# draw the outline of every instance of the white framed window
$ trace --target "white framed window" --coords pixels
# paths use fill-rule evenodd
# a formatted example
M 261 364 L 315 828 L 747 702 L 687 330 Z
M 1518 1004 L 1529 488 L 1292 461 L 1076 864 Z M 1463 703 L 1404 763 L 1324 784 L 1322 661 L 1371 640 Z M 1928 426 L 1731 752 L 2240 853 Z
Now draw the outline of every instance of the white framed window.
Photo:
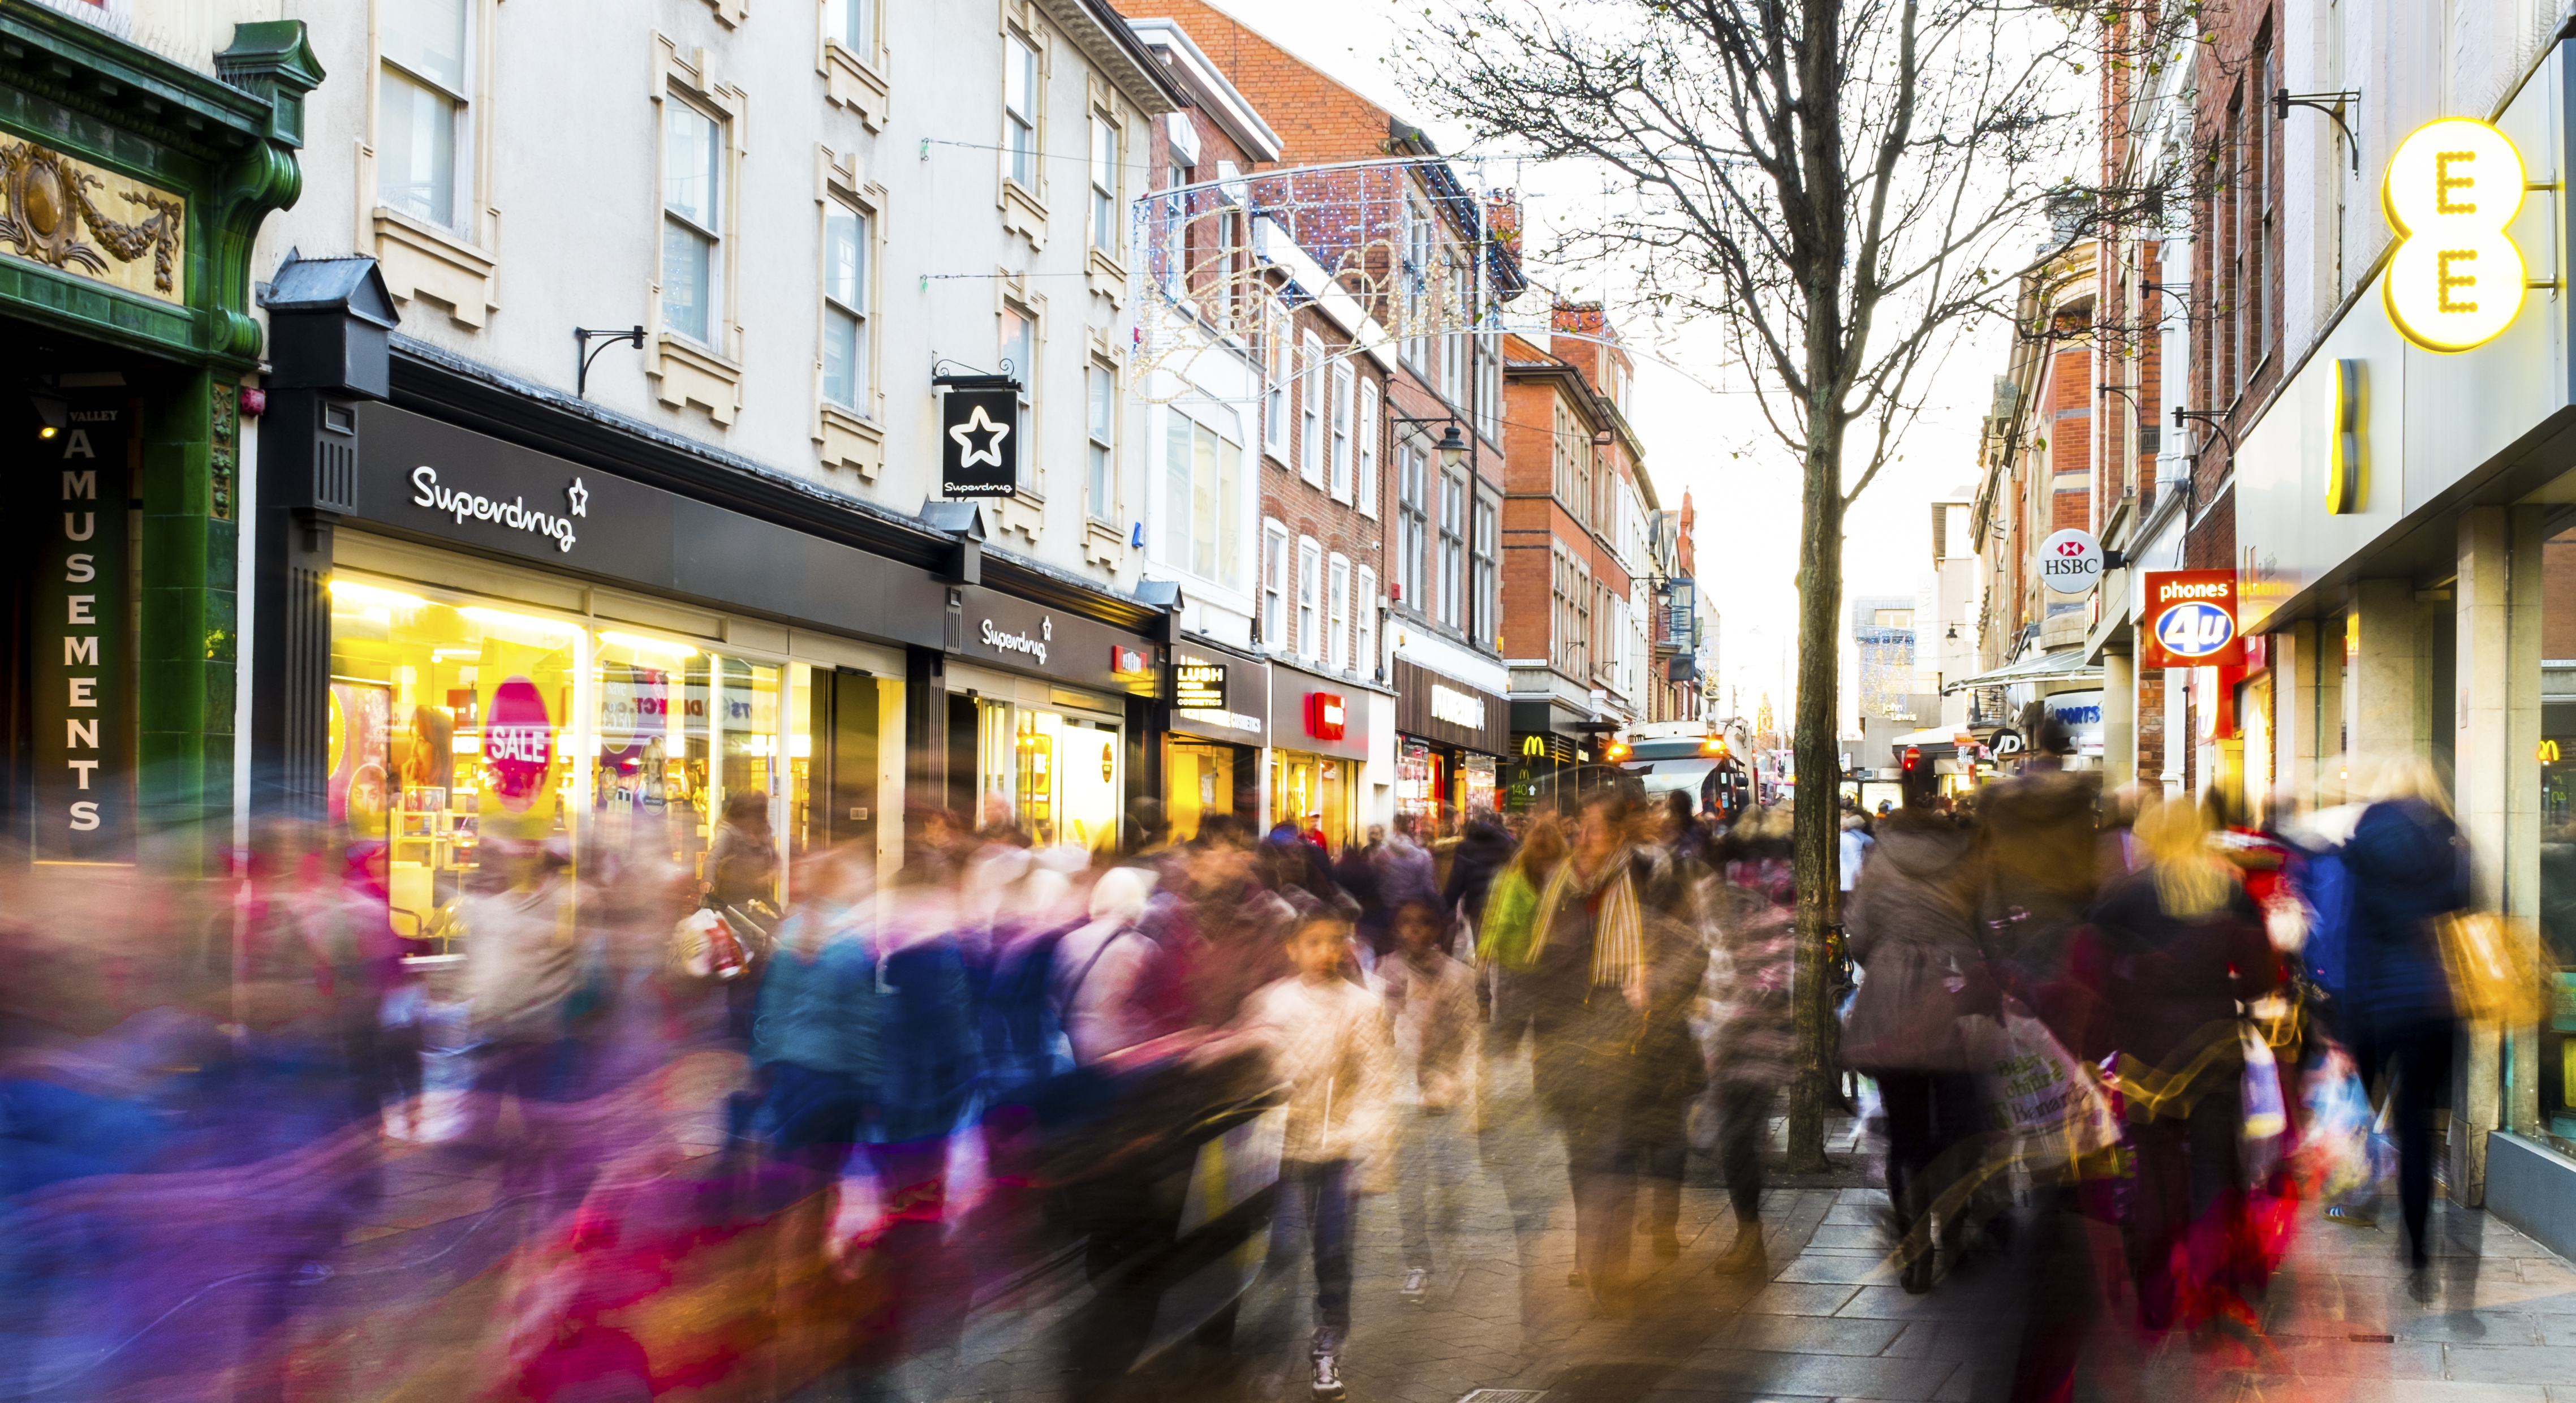
M 1471 543 L 1473 582 L 1471 600 L 1473 614 L 1469 626 L 1471 634 L 1478 642 L 1492 643 L 1498 634 L 1500 615 L 1499 603 L 1498 504 L 1480 496 L 1473 504 L 1473 533 Z
M 1319 543 L 1314 538 L 1301 536 L 1297 543 L 1295 591 L 1297 613 L 1294 651 L 1310 661 L 1318 660 L 1321 654 L 1322 554 Z
M 1262 589 L 1260 624 L 1262 642 L 1267 650 L 1281 655 L 1289 651 L 1290 639 L 1287 630 L 1286 602 L 1289 538 L 1284 526 L 1273 519 L 1263 522 Z
M 997 315 L 997 369 L 1016 378 L 1020 385 L 1019 440 L 1021 448 L 1017 456 L 1019 484 L 1023 489 L 1033 485 L 1035 469 L 1033 446 L 1027 434 L 1037 377 L 1035 371 L 1037 319 L 1030 310 L 1006 301 Z
M 829 40 L 863 62 L 873 64 L 877 54 L 877 13 L 879 0 L 825 0 L 825 29 Z
M 1355 667 L 1362 677 L 1374 677 L 1378 666 L 1377 643 L 1378 592 L 1376 575 L 1373 569 L 1363 566 L 1357 571 L 1355 611 Z
M 1005 46 L 1003 158 L 1007 177 L 1032 194 L 1038 191 L 1038 131 L 1041 114 L 1042 91 L 1039 56 L 1035 46 L 1018 33 L 1008 33 Z
M 1380 513 L 1380 498 L 1379 456 L 1382 427 L 1380 408 L 1380 391 L 1375 381 L 1363 379 L 1359 384 L 1356 436 L 1356 505 L 1363 515 L 1375 519 Z
M 1113 495 L 1114 429 L 1116 418 L 1116 373 L 1111 367 L 1095 363 L 1087 367 L 1086 408 L 1088 460 L 1085 487 L 1085 508 L 1092 520 L 1115 521 Z
M 1175 409 L 1168 409 L 1164 454 L 1164 557 L 1167 563 L 1235 591 L 1244 587 L 1239 527 L 1246 501 L 1242 479 L 1243 448 L 1232 437 Z
M 837 199 L 824 200 L 823 259 L 823 394 L 826 401 L 864 415 L 872 411 L 868 331 L 868 295 L 873 222 L 869 215 Z
M 1428 457 L 1419 445 L 1407 442 L 1400 450 L 1399 471 L 1399 521 L 1395 583 L 1400 603 L 1424 615 L 1429 616 L 1432 608 L 1424 593 L 1424 563 L 1428 538 L 1429 478 Z
M 1093 249 L 1115 257 L 1120 244 L 1118 187 L 1119 128 L 1096 111 L 1091 118 L 1090 148 L 1091 236 Z
M 1430 346 L 1427 329 L 1430 318 L 1432 265 L 1435 226 L 1428 212 L 1418 202 L 1406 202 L 1405 266 L 1401 276 L 1403 298 L 1402 359 L 1418 368 L 1426 363 Z
M 385 0 L 379 11 L 380 66 L 376 143 L 377 200 L 384 206 L 464 236 L 472 236 L 474 199 L 473 54 L 471 27 L 475 0 Z
M 1274 299 L 1267 304 L 1264 333 L 1264 448 L 1285 466 L 1290 450 L 1290 400 L 1293 371 L 1293 331 L 1287 310 Z
M 1319 487 L 1325 484 L 1325 431 L 1326 367 L 1324 343 L 1318 335 L 1309 331 L 1303 338 L 1299 370 L 1301 410 L 1299 458 L 1302 477 Z
M 1351 569 L 1349 561 L 1337 552 L 1328 557 L 1326 576 L 1327 609 L 1325 659 L 1327 667 L 1334 671 L 1347 671 L 1351 665 L 1350 653 Z
M 1473 338 L 1467 326 L 1473 306 L 1473 279 L 1471 266 L 1455 244 L 1444 249 L 1441 258 L 1441 286 L 1438 291 L 1439 319 L 1443 323 L 1440 354 L 1440 390 L 1453 406 L 1466 406 L 1469 395 L 1469 348 Z
M 725 123 L 675 94 L 664 100 L 662 326 L 710 348 L 717 346 L 724 321 L 724 261 L 722 248 L 726 141 Z
M 1437 617 L 1441 623 L 1454 627 L 1462 626 L 1465 483 L 1463 476 L 1444 473 L 1439 476 L 1439 596 Z
M 1340 502 L 1350 503 L 1353 491 L 1354 418 L 1356 394 L 1356 372 L 1348 360 L 1334 366 L 1329 390 L 1331 426 L 1330 453 L 1331 494 Z

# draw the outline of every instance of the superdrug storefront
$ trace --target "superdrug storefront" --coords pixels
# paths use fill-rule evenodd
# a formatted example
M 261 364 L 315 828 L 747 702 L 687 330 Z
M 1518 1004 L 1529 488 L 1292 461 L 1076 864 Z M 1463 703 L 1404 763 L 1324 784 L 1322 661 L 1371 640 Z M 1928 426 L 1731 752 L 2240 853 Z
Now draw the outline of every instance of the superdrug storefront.
M 903 860 L 907 808 L 970 805 L 1044 843 L 1112 844 L 1131 772 L 1129 706 L 1147 707 L 1161 684 L 1163 646 L 1140 632 L 979 582 L 985 564 L 976 539 L 799 491 L 799 513 L 837 532 L 782 523 L 743 468 L 565 415 L 408 347 L 390 356 L 388 403 L 345 383 L 273 391 L 259 503 L 258 709 L 259 793 L 268 811 L 317 820 L 352 859 L 382 858 L 397 928 L 434 939 L 490 859 L 554 850 L 580 863 L 610 857 L 696 880 L 728 812 L 764 809 L 785 860 L 824 845 L 859 844 L 887 874 Z

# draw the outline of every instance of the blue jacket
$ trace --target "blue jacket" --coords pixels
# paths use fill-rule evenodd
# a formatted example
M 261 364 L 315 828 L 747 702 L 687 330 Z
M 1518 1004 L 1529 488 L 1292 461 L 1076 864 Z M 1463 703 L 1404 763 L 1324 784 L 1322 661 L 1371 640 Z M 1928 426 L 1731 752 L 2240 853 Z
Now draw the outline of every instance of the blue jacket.
M 752 1057 L 759 1064 L 786 1063 L 848 1079 L 852 1093 L 872 1108 L 869 1140 L 900 1143 L 944 1134 L 954 1127 L 976 1083 L 978 1042 L 965 962 L 955 940 L 946 935 L 915 942 L 882 957 L 865 921 L 850 921 L 831 932 L 811 961 L 799 954 L 796 922 L 814 918 L 801 912 L 785 928 L 760 990 Z
M 2465 863 L 2453 821 L 2419 800 L 2376 802 L 2365 811 L 2342 855 L 2350 877 L 2352 900 L 2344 1000 L 2352 1017 L 2390 1025 L 2425 1019 L 2446 1020 L 2453 1016 L 2452 997 L 2431 919 L 2469 904 Z

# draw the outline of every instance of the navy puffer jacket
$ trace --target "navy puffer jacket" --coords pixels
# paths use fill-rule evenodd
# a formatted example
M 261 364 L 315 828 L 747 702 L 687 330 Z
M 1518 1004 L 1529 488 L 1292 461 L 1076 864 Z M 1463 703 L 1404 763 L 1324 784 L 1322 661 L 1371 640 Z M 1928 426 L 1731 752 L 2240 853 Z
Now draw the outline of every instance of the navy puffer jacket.
M 2344 853 L 2353 886 L 2346 1004 L 2353 1017 L 2388 1024 L 2453 1017 L 2453 1004 L 2432 919 L 2468 905 L 2465 851 L 2458 846 L 2456 825 L 2450 818 L 2419 800 L 2375 802 L 2364 812 Z

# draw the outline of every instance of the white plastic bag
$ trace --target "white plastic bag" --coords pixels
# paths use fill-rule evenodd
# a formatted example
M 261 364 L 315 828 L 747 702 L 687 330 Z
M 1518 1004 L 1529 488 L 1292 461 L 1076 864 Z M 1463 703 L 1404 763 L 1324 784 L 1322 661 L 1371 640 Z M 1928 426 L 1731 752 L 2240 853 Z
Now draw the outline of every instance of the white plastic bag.
M 2241 1032 L 2244 1062 L 2242 1078 L 2243 1125 L 2241 1131 L 2244 1164 L 2249 1177 L 2259 1179 L 2278 1163 L 2288 1123 L 2276 1060 L 2267 1041 L 2249 1024 Z
M 2080 1160 L 2113 1147 L 2119 1140 L 2119 1125 L 2095 1070 L 2072 1055 L 2017 1001 L 2006 999 L 2001 1022 L 1981 1016 L 1968 1020 L 1967 1041 L 1973 1063 L 1979 1070 L 1995 1127 L 2024 1142 L 2024 1156 L 2034 1168 Z

